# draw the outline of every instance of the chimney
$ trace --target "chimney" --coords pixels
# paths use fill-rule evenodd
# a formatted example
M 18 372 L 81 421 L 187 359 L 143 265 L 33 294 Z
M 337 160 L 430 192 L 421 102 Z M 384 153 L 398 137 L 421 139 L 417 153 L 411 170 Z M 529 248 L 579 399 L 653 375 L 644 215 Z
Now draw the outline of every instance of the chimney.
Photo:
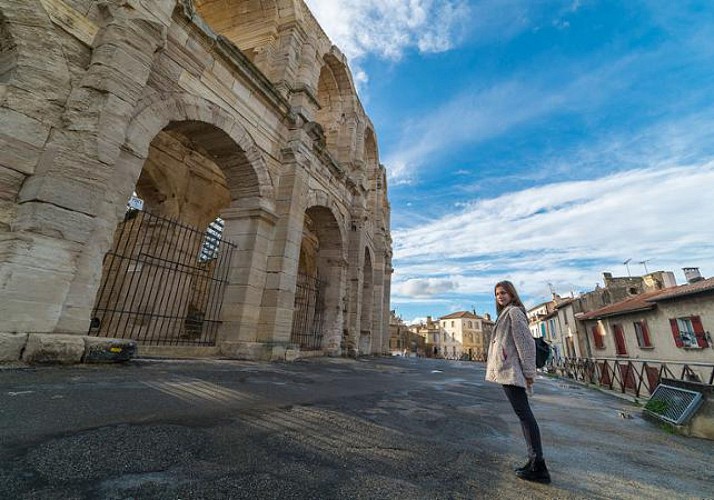
M 694 283 L 700 281 L 704 279 L 700 273 L 699 268 L 695 267 L 688 267 L 683 269 L 683 273 L 684 271 L 685 278 L 689 284 Z

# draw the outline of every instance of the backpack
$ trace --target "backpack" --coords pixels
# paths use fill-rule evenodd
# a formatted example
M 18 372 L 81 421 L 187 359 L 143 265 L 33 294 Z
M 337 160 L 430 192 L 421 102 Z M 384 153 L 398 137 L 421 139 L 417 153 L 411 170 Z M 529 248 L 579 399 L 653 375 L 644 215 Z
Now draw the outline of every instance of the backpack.
M 539 338 L 534 338 L 536 350 L 536 368 L 543 368 L 545 365 L 551 354 L 551 350 L 550 345 L 541 337 L 537 337 Z

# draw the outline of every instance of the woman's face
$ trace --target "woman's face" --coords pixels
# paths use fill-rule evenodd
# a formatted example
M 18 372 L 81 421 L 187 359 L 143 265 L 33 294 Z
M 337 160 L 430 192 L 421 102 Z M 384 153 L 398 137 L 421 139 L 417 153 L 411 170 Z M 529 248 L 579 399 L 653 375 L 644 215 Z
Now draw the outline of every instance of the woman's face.
M 512 296 L 504 288 L 499 286 L 495 290 L 495 297 L 496 301 L 499 306 L 504 307 L 508 305 L 512 300 Z

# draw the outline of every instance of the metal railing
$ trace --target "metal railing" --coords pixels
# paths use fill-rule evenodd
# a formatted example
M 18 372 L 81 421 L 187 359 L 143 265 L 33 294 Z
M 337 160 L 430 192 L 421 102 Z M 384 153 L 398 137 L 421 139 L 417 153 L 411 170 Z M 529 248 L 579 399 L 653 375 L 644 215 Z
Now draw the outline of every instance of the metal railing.
M 299 273 L 297 278 L 292 327 L 291 332 L 291 342 L 299 345 L 301 349 L 310 350 L 318 350 L 322 348 L 322 319 L 324 307 L 321 295 L 321 291 L 323 284 L 318 278 Z
M 550 362 L 548 366 L 549 371 L 554 371 L 560 376 L 595 385 L 612 390 L 632 394 L 637 397 L 649 397 L 655 390 L 662 378 L 690 381 L 714 385 L 714 363 L 635 359 L 634 358 L 564 358 Z
M 215 230 L 204 231 L 149 213 L 135 210 L 127 212 L 125 219 L 117 228 L 112 248 L 105 256 L 101 286 L 95 303 L 89 335 L 133 339 L 148 345 L 201 346 L 215 346 L 220 319 L 224 291 L 228 283 L 228 270 L 236 244 L 223 239 Z M 208 252 L 207 241 L 211 244 Z

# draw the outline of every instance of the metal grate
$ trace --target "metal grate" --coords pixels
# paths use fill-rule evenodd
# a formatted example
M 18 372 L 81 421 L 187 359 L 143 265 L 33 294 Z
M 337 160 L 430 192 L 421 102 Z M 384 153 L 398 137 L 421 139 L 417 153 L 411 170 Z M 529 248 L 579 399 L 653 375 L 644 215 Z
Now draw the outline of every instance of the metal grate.
M 696 411 L 703 402 L 703 398 L 702 393 L 663 384 L 658 385 L 645 407 L 645 411 L 656 417 L 674 424 L 680 425 L 686 422 Z
M 224 292 L 228 284 L 228 271 L 236 245 L 221 238 L 221 232 L 215 225 L 204 231 L 142 211 L 130 210 L 116 231 L 113 246 L 104 259 L 102 281 L 93 312 L 89 335 L 131 339 L 150 345 L 212 346 L 216 344 Z
M 319 350 L 322 346 L 322 315 L 324 307 L 321 295 L 322 282 L 318 279 L 299 272 L 297 280 L 291 336 L 291 342 L 298 344 L 302 349 L 311 350 Z

